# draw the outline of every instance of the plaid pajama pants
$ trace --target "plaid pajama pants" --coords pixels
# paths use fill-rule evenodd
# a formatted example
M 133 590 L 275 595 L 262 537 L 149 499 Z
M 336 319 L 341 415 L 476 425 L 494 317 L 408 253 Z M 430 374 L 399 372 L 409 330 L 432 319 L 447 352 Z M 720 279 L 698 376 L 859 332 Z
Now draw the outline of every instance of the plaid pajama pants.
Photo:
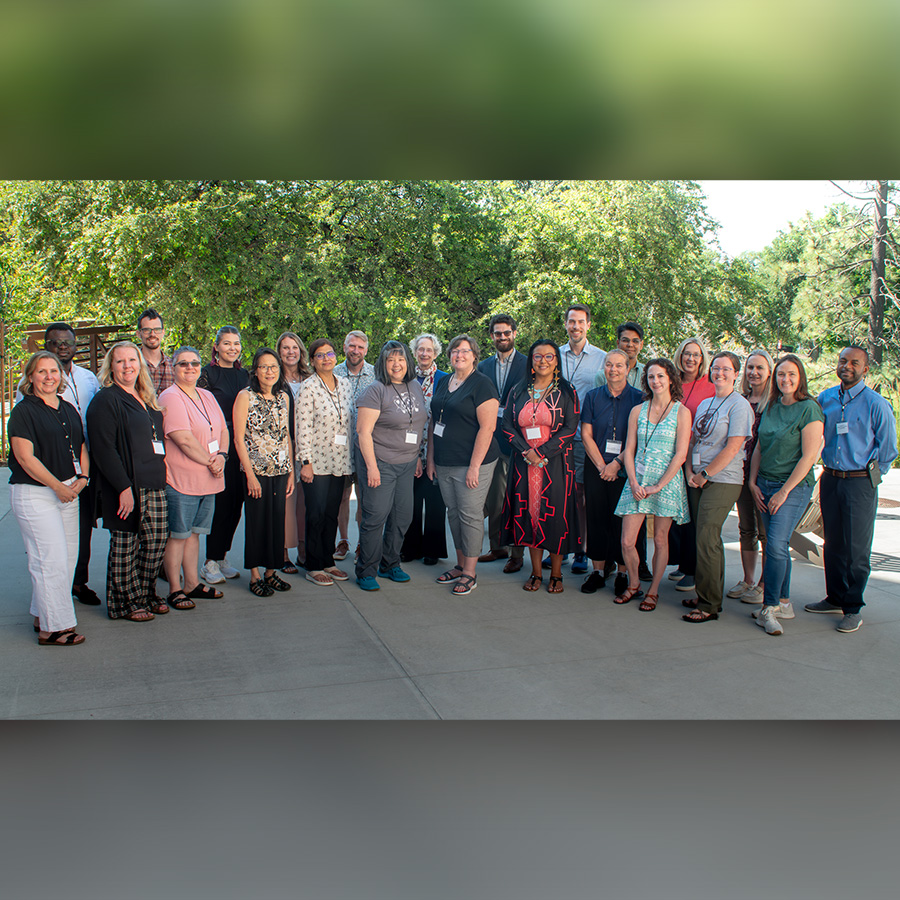
M 138 610 L 149 610 L 151 603 L 156 601 L 156 581 L 168 537 L 167 501 L 164 490 L 138 488 L 138 501 L 141 513 L 137 533 L 117 531 L 111 531 L 107 575 L 107 596 L 108 616 L 113 619 L 123 617 Z

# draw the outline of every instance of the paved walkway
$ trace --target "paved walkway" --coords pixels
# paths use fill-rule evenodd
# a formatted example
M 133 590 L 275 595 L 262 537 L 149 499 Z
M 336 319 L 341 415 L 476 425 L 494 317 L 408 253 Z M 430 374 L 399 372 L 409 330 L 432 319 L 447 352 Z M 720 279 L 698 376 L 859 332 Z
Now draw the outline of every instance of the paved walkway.
M 726 599 L 724 616 L 699 628 L 681 621 L 681 594 L 665 579 L 657 612 L 639 613 L 636 602 L 618 607 L 609 588 L 592 596 L 579 593 L 580 577 L 566 575 L 564 594 L 525 593 L 520 576 L 502 575 L 502 563 L 479 565 L 477 591 L 457 599 L 433 580 L 442 569 L 409 564 L 409 584 L 384 583 L 379 593 L 364 593 L 352 581 L 323 590 L 294 575 L 292 592 L 260 599 L 247 592 L 247 573 L 225 585 L 225 597 L 142 624 L 109 620 L 102 608 L 78 606 L 79 628 L 88 638 L 79 648 L 39 648 L 28 611 L 30 584 L 22 542 L 9 507 L 6 469 L 0 475 L 0 567 L 6 576 L 0 607 L 0 717 L 38 719 L 705 719 L 897 718 L 900 702 L 900 471 L 893 470 L 883 486 L 863 628 L 850 636 L 835 632 L 836 617 L 804 614 L 802 604 L 824 596 L 821 567 L 806 561 L 795 561 L 792 594 L 798 617 L 785 623 L 785 636 L 769 637 L 749 618 L 751 607 Z M 740 578 L 736 517 L 731 516 L 725 530 L 728 587 Z M 91 585 L 103 596 L 107 533 L 99 529 L 94 536 Z M 232 558 L 241 561 L 244 532 L 239 529 Z

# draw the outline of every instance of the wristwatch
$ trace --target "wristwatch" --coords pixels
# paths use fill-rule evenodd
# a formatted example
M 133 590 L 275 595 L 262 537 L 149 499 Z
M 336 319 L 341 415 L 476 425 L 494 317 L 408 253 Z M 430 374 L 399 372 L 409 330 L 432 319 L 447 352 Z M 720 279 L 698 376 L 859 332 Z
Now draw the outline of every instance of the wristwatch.
M 706 469 L 705 468 L 701 470 L 699 474 L 707 481 L 711 478 L 710 477 Z

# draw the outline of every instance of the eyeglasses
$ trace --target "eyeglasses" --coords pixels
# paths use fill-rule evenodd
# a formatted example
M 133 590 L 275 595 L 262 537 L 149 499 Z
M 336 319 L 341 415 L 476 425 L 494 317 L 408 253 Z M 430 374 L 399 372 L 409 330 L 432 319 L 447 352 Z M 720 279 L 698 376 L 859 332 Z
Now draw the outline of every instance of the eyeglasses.
M 451 351 L 450 355 L 460 355 L 471 354 L 475 352 L 470 349 L 466 348 L 456 348 Z
M 54 346 L 61 349 L 65 349 L 72 348 L 76 346 L 76 341 L 62 341 L 48 340 L 44 342 L 47 347 Z
M 549 354 L 534 354 L 532 359 L 536 362 L 544 361 L 551 362 L 556 361 L 556 353 L 551 353 Z
M 316 360 L 323 361 L 327 359 L 332 359 L 337 357 L 334 351 L 330 351 L 323 353 L 317 353 L 313 356 Z
M 182 361 L 175 364 L 178 367 L 188 367 L 197 368 L 201 367 L 201 361 Z
M 144 335 L 162 335 L 164 331 L 164 327 L 154 327 L 152 328 L 141 328 L 140 333 Z
M 499 331 L 495 330 L 493 333 L 493 337 L 506 338 L 511 337 L 513 333 L 512 330 Z
M 735 370 L 731 367 L 714 366 L 710 370 L 711 375 L 725 374 L 735 374 Z
M 276 364 L 274 365 L 258 365 L 257 370 L 268 372 L 276 372 L 280 370 L 280 366 Z

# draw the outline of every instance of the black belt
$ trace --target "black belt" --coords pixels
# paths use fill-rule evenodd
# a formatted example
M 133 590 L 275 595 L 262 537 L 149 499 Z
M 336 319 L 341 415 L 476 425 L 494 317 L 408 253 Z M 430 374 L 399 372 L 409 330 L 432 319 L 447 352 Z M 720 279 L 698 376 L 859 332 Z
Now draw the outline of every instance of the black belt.
M 845 479 L 848 478 L 867 477 L 868 473 L 867 469 L 857 470 L 837 470 L 827 467 L 823 467 L 824 472 L 834 477 Z

